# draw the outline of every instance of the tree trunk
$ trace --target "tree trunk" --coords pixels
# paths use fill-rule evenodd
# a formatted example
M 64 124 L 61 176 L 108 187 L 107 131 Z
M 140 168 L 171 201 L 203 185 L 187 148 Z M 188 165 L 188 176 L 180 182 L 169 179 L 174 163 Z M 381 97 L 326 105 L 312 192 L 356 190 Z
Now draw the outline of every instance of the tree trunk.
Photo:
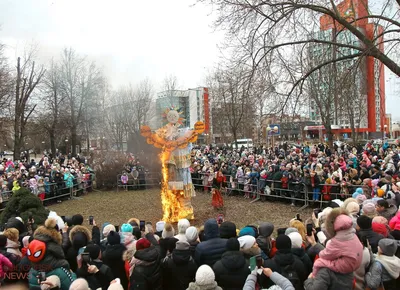
M 56 153 L 55 131 L 55 127 L 54 129 L 52 125 L 52 127 L 49 131 L 50 143 L 50 147 L 51 153 L 52 153 L 54 157 Z
M 330 148 L 333 148 L 333 135 L 330 123 L 329 125 L 326 126 L 326 132 L 328 140 L 328 144 Z
M 234 136 L 234 141 L 236 148 L 236 149 L 241 149 L 239 148 L 238 148 L 237 137 L 237 128 L 232 128 L 233 138 Z
M 70 143 L 72 147 L 71 154 L 72 157 L 75 157 L 76 155 L 77 136 L 77 134 L 76 130 L 77 130 L 76 126 L 72 126 L 71 129 L 71 143 Z

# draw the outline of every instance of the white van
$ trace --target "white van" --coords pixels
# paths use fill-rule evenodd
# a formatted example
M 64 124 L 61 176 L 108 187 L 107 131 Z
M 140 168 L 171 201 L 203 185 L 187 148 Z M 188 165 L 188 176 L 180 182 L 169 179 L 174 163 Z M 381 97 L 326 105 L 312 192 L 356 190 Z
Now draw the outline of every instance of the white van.
M 236 147 L 236 143 L 234 141 L 231 145 L 232 148 L 235 149 L 241 149 L 243 145 L 244 148 L 251 149 L 253 148 L 253 143 L 252 139 L 237 139 L 237 146 L 239 147 Z

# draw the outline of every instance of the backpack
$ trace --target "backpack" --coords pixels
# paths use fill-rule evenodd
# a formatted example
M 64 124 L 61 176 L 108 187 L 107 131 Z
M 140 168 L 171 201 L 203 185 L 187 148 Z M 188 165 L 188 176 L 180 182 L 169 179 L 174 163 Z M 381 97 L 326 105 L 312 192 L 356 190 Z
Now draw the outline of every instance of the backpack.
M 288 279 L 296 290 L 303 290 L 304 288 L 304 287 L 301 282 L 297 273 L 293 267 L 292 265 L 288 265 L 284 267 L 281 267 L 281 275 Z

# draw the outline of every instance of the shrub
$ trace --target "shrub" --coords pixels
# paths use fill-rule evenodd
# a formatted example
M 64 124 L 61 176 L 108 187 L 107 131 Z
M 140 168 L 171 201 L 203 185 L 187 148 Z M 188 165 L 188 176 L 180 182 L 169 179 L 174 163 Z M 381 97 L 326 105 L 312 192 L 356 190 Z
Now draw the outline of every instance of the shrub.
M 16 217 L 22 217 L 23 221 L 27 222 L 30 214 L 31 214 L 36 224 L 44 224 L 44 223 L 48 216 L 49 212 L 43 205 L 41 200 L 36 196 L 32 194 L 29 190 L 25 188 L 21 188 L 20 190 L 16 191 L 8 201 L 6 207 L 3 211 L 0 216 L 0 222 L 3 224 L 7 222 L 9 218 Z

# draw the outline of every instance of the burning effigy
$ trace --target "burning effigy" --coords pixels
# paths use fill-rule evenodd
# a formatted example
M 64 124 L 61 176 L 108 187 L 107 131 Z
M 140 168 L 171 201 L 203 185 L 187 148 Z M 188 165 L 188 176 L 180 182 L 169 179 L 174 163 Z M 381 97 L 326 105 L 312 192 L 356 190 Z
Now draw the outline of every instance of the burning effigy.
M 180 219 L 185 218 L 190 219 L 194 218 L 193 208 L 191 204 L 191 199 L 195 194 L 190 172 L 191 156 L 191 144 L 197 141 L 198 135 L 204 132 L 204 123 L 200 121 L 194 124 L 194 129 L 182 128 L 184 119 L 181 117 L 182 111 L 178 108 L 167 108 L 163 115 L 166 125 L 154 131 L 148 126 L 141 126 L 141 135 L 147 138 L 147 143 L 161 149 L 160 157 L 162 168 L 162 180 L 161 197 L 163 213 L 163 221 L 176 222 Z

